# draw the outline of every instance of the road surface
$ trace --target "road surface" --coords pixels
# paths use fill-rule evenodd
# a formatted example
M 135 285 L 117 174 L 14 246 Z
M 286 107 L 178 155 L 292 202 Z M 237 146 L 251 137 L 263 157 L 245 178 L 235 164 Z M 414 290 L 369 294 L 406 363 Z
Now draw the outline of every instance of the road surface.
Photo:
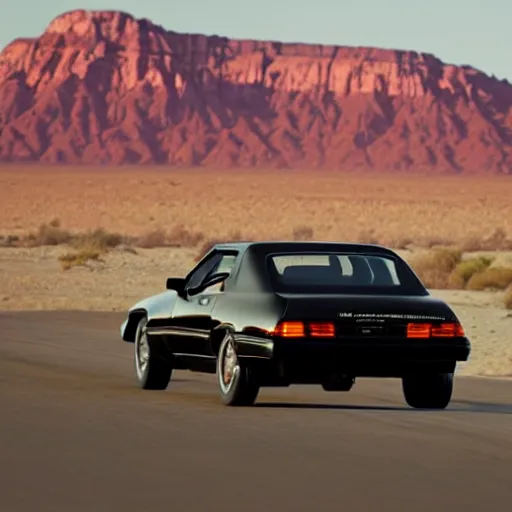
M 379 511 L 472 511 L 485 512 L 510 510 L 512 506 L 512 382 L 473 378 L 458 378 L 451 408 L 441 412 L 411 410 L 404 405 L 399 380 L 360 380 L 350 393 L 325 393 L 321 388 L 300 386 L 262 391 L 255 408 L 231 408 L 220 405 L 213 377 L 178 371 L 166 392 L 137 390 L 132 365 L 132 345 L 121 342 L 117 332 L 123 316 L 116 313 L 34 312 L 30 313 L 0 313 L 0 508 L 1 512 L 204 511 Z

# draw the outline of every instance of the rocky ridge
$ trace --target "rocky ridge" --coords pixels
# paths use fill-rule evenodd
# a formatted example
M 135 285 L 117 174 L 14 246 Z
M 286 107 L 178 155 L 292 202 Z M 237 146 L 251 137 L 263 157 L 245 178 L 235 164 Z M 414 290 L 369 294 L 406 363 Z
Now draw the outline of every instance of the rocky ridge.
M 311 45 L 248 40 L 231 40 L 224 37 L 177 33 L 120 11 L 70 11 L 54 19 L 39 38 L 15 40 L 0 53 L 0 161 L 99 164 L 166 164 L 187 166 L 289 168 L 390 171 L 512 173 L 512 85 L 467 66 L 447 65 L 431 54 L 373 48 Z

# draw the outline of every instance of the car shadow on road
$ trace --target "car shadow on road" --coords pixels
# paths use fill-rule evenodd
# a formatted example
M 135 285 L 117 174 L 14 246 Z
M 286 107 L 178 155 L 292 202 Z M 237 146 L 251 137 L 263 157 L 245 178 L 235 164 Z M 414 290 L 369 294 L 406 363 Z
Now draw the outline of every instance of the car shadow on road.
M 486 413 L 491 414 L 501 414 L 512 415 L 512 403 L 498 403 L 486 402 L 463 400 L 453 400 L 450 409 L 456 412 Z
M 406 407 L 394 406 L 363 405 L 341 404 L 311 403 L 285 402 L 256 402 L 253 407 L 270 408 L 297 409 L 305 409 L 344 410 L 360 410 L 403 411 L 410 409 Z
M 298 409 L 346 410 L 363 411 L 391 411 L 412 413 L 441 412 L 437 409 L 415 409 L 405 406 L 368 405 L 346 404 L 308 403 L 304 402 L 256 402 L 253 407 L 267 408 Z M 459 400 L 455 400 L 442 412 L 465 413 L 504 414 L 512 414 L 512 404 L 478 402 Z

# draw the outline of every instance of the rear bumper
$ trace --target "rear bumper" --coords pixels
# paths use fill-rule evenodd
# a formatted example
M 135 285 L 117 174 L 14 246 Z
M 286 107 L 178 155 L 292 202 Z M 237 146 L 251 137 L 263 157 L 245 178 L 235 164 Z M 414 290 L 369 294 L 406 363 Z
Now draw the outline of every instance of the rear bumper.
M 445 340 L 420 339 L 370 340 L 365 339 L 343 340 L 286 340 L 274 341 L 273 358 L 317 360 L 346 359 L 358 359 L 382 361 L 408 360 L 413 361 L 466 361 L 470 353 L 470 342 L 465 338 Z
M 428 339 L 358 339 L 338 339 L 334 340 L 324 339 L 313 340 L 307 339 L 278 339 L 261 341 L 251 340 L 249 344 L 240 339 L 239 354 L 243 357 L 251 357 L 259 359 L 266 359 L 274 365 L 279 366 L 290 375 L 324 375 L 330 373 L 344 373 L 356 376 L 399 376 L 410 371 L 414 371 L 426 366 L 430 368 L 435 367 L 449 371 L 459 361 L 467 361 L 472 350 L 468 338 L 442 339 L 438 340 Z

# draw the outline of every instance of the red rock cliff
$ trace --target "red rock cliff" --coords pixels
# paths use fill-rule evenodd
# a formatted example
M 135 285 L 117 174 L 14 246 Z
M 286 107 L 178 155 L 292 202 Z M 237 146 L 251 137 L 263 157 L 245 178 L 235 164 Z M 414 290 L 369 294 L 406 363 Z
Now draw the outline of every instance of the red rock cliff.
M 230 39 L 214 36 L 179 34 L 121 12 L 72 11 L 55 18 L 39 39 L 15 39 L 0 55 L 0 160 L 58 163 L 162 163 L 227 167 L 291 167 L 351 170 L 361 169 L 512 173 L 512 86 L 469 67 L 448 66 L 432 55 L 413 52 Z

